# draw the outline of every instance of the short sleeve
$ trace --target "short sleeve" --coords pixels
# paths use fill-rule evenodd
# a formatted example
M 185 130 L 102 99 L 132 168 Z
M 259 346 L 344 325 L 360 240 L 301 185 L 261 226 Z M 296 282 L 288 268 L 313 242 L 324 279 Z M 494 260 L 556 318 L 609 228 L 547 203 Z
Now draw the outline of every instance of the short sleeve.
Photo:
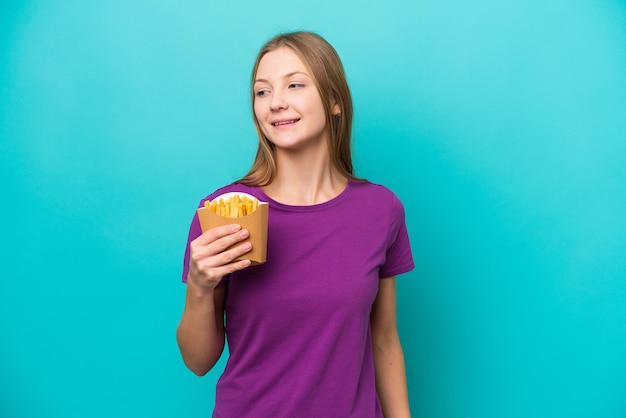
M 195 212 L 189 229 L 187 242 L 184 254 L 184 258 L 182 274 L 182 280 L 185 284 L 187 281 L 189 271 L 190 251 L 190 243 L 202 234 L 202 230 L 201 229 L 197 212 Z M 203 207 L 205 198 L 203 199 L 198 207 Z
M 395 276 L 410 271 L 414 268 L 414 264 L 405 217 L 405 210 L 399 198 L 394 193 L 390 214 L 386 256 L 384 265 L 382 265 L 379 271 L 379 278 L 386 278 Z

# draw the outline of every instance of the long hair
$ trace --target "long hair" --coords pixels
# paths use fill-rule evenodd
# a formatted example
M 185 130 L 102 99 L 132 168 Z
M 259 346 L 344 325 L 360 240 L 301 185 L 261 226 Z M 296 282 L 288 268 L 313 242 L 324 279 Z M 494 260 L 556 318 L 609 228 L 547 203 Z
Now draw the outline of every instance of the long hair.
M 351 143 L 353 109 L 351 96 L 342 63 L 335 49 L 323 38 L 317 34 L 305 31 L 279 34 L 270 40 L 260 49 L 253 68 L 251 80 L 251 97 L 253 106 L 255 98 L 253 86 L 260 61 L 266 54 L 282 47 L 291 48 L 309 70 L 322 101 L 324 107 L 329 140 L 329 155 L 332 163 L 341 174 L 350 179 L 360 180 L 354 174 Z M 263 133 L 253 111 L 253 118 L 259 141 L 255 159 L 248 173 L 236 182 L 252 186 L 266 186 L 272 182 L 276 174 L 275 146 Z M 333 115 L 332 109 L 334 103 L 339 104 L 340 114 Z

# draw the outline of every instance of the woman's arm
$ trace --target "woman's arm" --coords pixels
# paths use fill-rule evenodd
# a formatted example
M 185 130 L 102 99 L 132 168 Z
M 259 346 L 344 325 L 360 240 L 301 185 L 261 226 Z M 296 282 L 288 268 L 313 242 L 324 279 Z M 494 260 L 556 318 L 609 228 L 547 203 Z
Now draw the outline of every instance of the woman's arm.
M 223 351 L 225 343 L 224 320 L 224 304 L 226 292 L 226 287 L 216 288 L 208 292 L 198 288 L 192 281 L 188 281 L 184 311 L 177 330 L 177 340 L 185 365 L 196 374 L 200 376 L 205 375 L 218 361 Z
M 248 242 L 227 250 L 230 246 L 247 238 L 249 233 L 236 225 L 229 225 L 208 230 L 190 244 L 190 261 L 185 304 L 182 317 L 177 330 L 177 339 L 180 351 L 187 367 L 198 375 L 205 375 L 219 359 L 223 351 L 225 343 L 224 314 L 224 306 L 226 295 L 226 287 L 217 287 L 222 277 L 235 271 L 240 270 L 250 265 L 248 260 L 233 262 L 235 258 L 251 250 L 251 246 Z
M 381 402 L 384 418 L 405 418 L 410 417 L 405 365 L 403 353 L 397 329 L 396 314 L 396 296 L 395 277 L 379 279 L 379 290 L 371 312 L 371 324 L 376 383 L 376 388 Z

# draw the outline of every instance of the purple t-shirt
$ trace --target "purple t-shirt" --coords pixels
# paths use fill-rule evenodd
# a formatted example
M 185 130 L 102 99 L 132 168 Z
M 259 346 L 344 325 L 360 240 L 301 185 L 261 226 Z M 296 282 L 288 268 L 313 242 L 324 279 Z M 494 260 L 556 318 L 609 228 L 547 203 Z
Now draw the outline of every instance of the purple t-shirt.
M 226 186 L 206 198 L 211 199 L 227 192 L 246 192 L 269 204 L 267 262 L 232 274 L 222 281 L 228 288 L 225 304 L 226 328 L 229 356 L 225 369 L 217 384 L 214 417 L 225 418 L 371 418 L 383 418 L 376 391 L 370 325 L 370 312 L 377 293 L 379 279 L 393 276 L 410 271 L 414 266 L 405 222 L 404 209 L 399 199 L 385 187 L 367 182 L 350 181 L 345 190 L 329 202 L 308 206 L 292 206 L 273 201 L 260 189 L 237 184 Z M 190 242 L 201 233 L 197 214 L 191 224 L 184 263 L 183 282 L 187 279 Z

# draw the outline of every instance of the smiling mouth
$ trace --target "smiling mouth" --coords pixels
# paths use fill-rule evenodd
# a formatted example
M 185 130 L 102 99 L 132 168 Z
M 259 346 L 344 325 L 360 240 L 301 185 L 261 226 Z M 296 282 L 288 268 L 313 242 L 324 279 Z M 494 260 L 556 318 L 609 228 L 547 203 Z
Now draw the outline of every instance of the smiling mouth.
M 301 119 L 294 119 L 292 120 L 287 120 L 271 123 L 271 125 L 276 127 L 279 126 L 291 124 L 298 122 Z

